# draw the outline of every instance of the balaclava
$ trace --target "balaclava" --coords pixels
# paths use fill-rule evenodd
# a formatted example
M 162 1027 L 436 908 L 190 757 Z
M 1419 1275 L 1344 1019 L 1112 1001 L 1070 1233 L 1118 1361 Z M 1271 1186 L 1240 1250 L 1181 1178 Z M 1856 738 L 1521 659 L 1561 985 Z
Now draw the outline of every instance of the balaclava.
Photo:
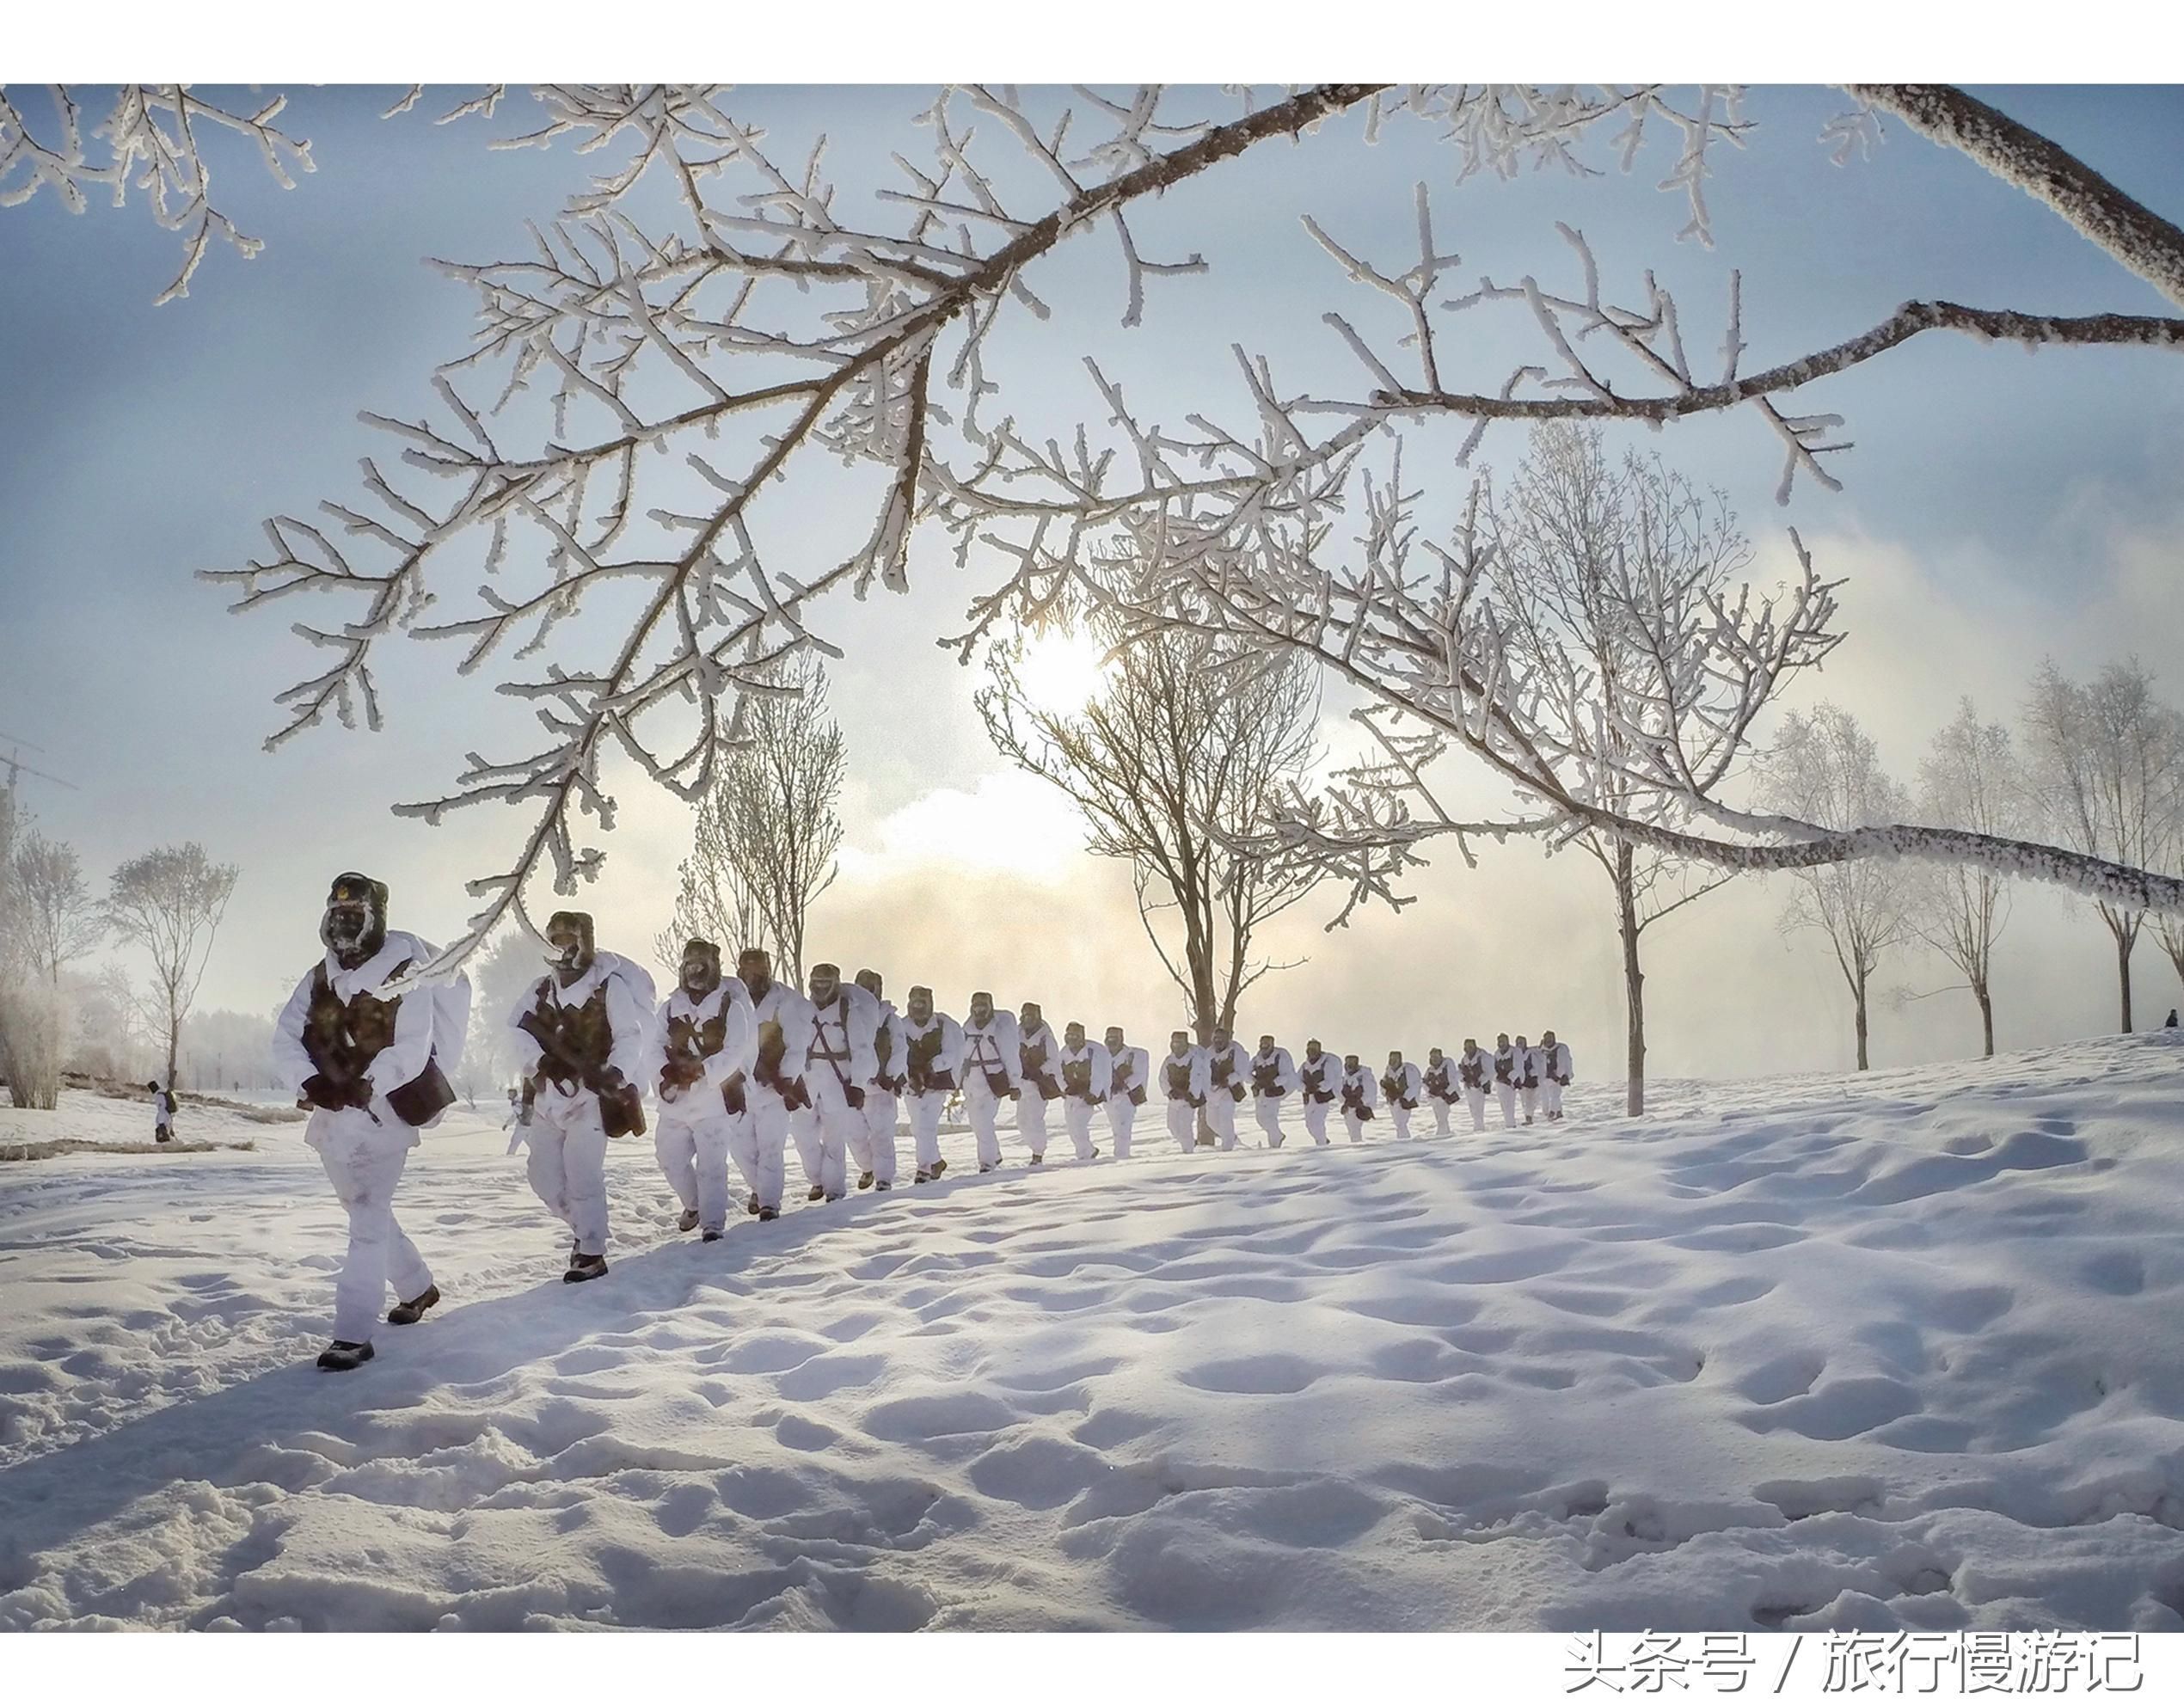
M 388 886 L 353 871 L 336 877 L 330 888 L 320 929 L 321 940 L 344 968 L 356 968 L 373 958 L 384 945 L 387 928 Z
M 589 970 L 596 958 L 592 917 L 583 911 L 557 911 L 549 917 L 544 932 L 551 952 L 546 959 L 563 986 L 572 985 Z
M 719 947 L 703 939 L 691 939 L 686 943 L 682 958 L 679 977 L 680 984 L 693 1002 L 702 1003 L 721 984 L 723 975 Z

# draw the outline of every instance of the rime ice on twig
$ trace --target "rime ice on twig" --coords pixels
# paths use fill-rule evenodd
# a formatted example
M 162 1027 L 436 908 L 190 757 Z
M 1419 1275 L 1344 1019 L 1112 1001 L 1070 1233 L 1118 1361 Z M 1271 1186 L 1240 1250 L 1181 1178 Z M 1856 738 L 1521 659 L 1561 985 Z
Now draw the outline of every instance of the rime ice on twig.
M 1663 703 L 1630 707 L 1605 758 L 1538 712 L 1549 678 L 1518 653 L 1484 583 L 1474 519 L 1428 544 L 1402 486 L 1402 444 L 1452 420 L 1466 457 L 1493 420 L 1578 415 L 1667 424 L 1697 412 L 1748 406 L 1784 445 L 1784 491 L 1800 471 L 1828 486 L 1840 420 L 1792 397 L 1932 328 L 2024 343 L 2184 345 L 2184 321 L 2108 314 L 2074 319 L 1917 301 L 1850 341 L 1743 375 L 1749 316 L 1732 285 L 1718 378 L 1695 368 L 1693 321 L 1650 275 L 1627 304 L 1610 300 L 1582 236 L 1565 231 L 1578 281 L 1559 294 L 1534 278 L 1446 295 L 1461 261 L 1438 232 L 1429 188 L 1410 190 L 1416 251 L 1383 262 L 1316 214 L 1304 233 L 1361 292 L 1359 310 L 1328 316 L 1363 373 L 1347 393 L 1290 393 L 1264 354 L 1237 347 L 1233 407 L 1210 395 L 1172 424 L 1144 417 L 1120 380 L 1088 357 L 1084 409 L 1068 429 L 1042 431 L 1014 409 L 987 359 L 1000 326 L 1051 315 L 1038 262 L 1076 235 L 1113 240 L 1125 267 L 1120 317 L 1136 324 L 1169 279 L 1205 268 L 1200 253 L 1148 254 L 1132 224 L 1142 205 L 1270 142 L 1420 121 L 1444 133 L 1461 177 L 1547 163 L 1582 173 L 1597 138 L 1629 169 L 1649 132 L 1671 129 L 1686 236 L 1709 237 L 1704 189 L 1720 149 L 1747 138 L 1737 90 L 1331 84 L 1285 94 L 1083 93 L 1047 112 L 1002 89 L 948 89 L 918 119 L 925 144 L 894 154 L 897 184 L 852 209 L 830 175 L 825 138 L 792 159 L 709 88 L 555 85 L 533 91 L 544 118 L 514 143 L 630 150 L 515 256 L 445 267 L 479 301 L 474 346 L 439 374 L 439 420 L 372 419 L 399 445 L 399 463 L 367 464 L 363 498 L 322 510 L 340 528 L 279 519 L 273 558 L 220 574 L 248 608 L 306 588 L 351 598 L 347 616 L 303 631 L 334 660 L 285 695 L 293 730 L 359 710 L 376 724 L 375 647 L 397 634 L 453 641 L 465 671 L 504 658 L 543 734 L 513 756 L 474 756 L 450 793 L 404 810 L 431 820 L 487 800 L 522 806 L 533 821 L 513 866 L 472 886 L 485 903 L 449 963 L 512 915 L 535 873 L 565 892 L 598 870 L 599 851 L 576 843 L 575 814 L 614 817 L 600 757 L 611 746 L 678 796 L 702 794 L 743 690 L 766 689 L 788 656 L 834 652 L 812 618 L 827 592 L 905 589 L 916 530 L 937 525 L 961 565 L 994 566 L 954 642 L 966 659 L 992 634 L 1085 595 L 1132 616 L 1312 651 L 1365 693 L 1381 755 L 1285 829 L 1340 865 L 1357 897 L 1383 897 L 1428 838 L 1525 831 L 1556 843 L 1586 827 L 1718 865 L 1791 866 L 1857 854 L 1966 856 L 2089 887 L 2151 876 L 2053 850 L 1907 826 L 1846 834 L 1728 813 L 1698 783 L 1693 739 L 1734 753 L 1762 705 L 1834 641 L 1832 590 L 1806 557 L 1773 593 L 1726 592 L 1659 630 Z M 1488 392 L 1454 392 L 1438 339 L 1448 308 L 1528 314 L 1542 352 Z M 1506 820 L 1463 824 L 1438 813 L 1421 768 L 1442 747 L 1464 749 L 1506 781 L 1519 806 Z M 856 515 L 837 557 L 798 557 L 797 503 Z M 629 193 L 656 172 L 673 191 L 662 214 Z M 2150 905 L 2174 905 L 2184 882 L 2144 886 Z M 1374 314 L 1394 310 L 1396 334 L 1381 345 Z M 445 114 L 491 110 L 497 88 Z

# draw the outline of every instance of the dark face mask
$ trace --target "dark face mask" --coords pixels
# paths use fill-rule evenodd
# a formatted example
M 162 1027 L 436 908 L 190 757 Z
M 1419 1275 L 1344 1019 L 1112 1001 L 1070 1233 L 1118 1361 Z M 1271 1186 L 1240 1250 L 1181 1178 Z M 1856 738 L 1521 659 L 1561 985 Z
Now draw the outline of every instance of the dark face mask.
M 855 980 L 856 984 L 877 1000 L 883 997 L 883 984 L 880 975 L 868 969 L 858 972 Z
M 718 956 L 710 951 L 693 950 L 685 953 L 681 964 L 680 984 L 694 1001 L 703 1001 L 721 984 L 722 977 Z
M 753 1001 L 762 1000 L 773 987 L 770 959 L 762 953 L 744 957 L 739 960 L 738 972 Z
M 1189 1046 L 1187 1039 L 1179 1036 L 1171 1040 L 1171 1055 L 1179 1059 L 1187 1055 Z
M 1086 1041 L 1086 1035 L 1083 1027 L 1073 1024 L 1065 1030 L 1065 1040 L 1071 1048 L 1083 1047 Z
M 1322 1054 L 1322 1048 L 1316 1041 L 1308 1042 L 1306 1048 L 1308 1059 L 1316 1062 Z
M 990 997 L 973 997 L 970 1007 L 972 1018 L 974 1023 L 983 1026 L 990 1022 L 993 1014 L 993 1006 Z
M 595 951 L 587 927 L 579 921 L 557 917 L 549 923 L 546 937 L 551 953 L 546 959 L 563 986 L 572 985 L 589 970 L 595 958 Z
M 812 999 L 820 1007 L 829 1007 L 833 1003 L 840 987 L 838 972 L 821 968 L 813 970 L 810 981 Z
M 1105 1041 L 1112 1052 L 1126 1047 L 1123 1030 L 1120 1028 L 1110 1028 L 1106 1032 Z
M 1034 1003 L 1026 1003 L 1020 1011 L 1020 1025 L 1026 1033 L 1033 1032 L 1042 1024 L 1042 1015 L 1040 1005 Z
M 367 903 L 353 901 L 329 903 L 322 919 L 320 938 L 344 966 L 357 966 L 374 954 L 384 938 L 384 927 Z
M 911 1020 L 921 1025 L 930 1020 L 933 1011 L 932 1000 L 929 994 L 915 993 L 909 998 L 908 1009 Z

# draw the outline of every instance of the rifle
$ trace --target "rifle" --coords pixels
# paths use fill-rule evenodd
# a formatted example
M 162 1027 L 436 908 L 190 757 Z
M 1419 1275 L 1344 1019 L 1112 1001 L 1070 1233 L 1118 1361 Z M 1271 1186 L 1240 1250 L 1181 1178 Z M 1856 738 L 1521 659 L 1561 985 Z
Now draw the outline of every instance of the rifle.
M 1353 1086 L 1346 1083 L 1342 1090 L 1343 1107 L 1346 1114 L 1355 1114 L 1359 1119 L 1368 1120 L 1373 1118 L 1373 1109 L 1364 1101 L 1364 1085 Z
M 1089 1059 L 1077 1062 L 1065 1062 L 1064 1066 L 1065 1092 L 1089 1105 L 1095 1102 L 1092 1089 Z
M 1273 1059 L 1261 1063 L 1255 1063 L 1254 1070 L 1253 1089 L 1257 1095 L 1278 1097 L 1285 1095 L 1285 1089 L 1276 1082 L 1279 1065 Z
M 1145 1101 L 1144 1088 L 1139 1084 L 1132 1083 L 1130 1077 L 1133 1064 L 1126 1052 L 1124 1057 L 1115 1066 L 1111 1075 L 1109 1097 L 1126 1095 L 1134 1105 L 1143 1106 Z
M 1191 1070 L 1187 1061 L 1171 1061 L 1165 1069 L 1167 1094 L 1170 1101 L 1187 1101 L 1194 1107 L 1204 1107 L 1204 1100 L 1190 1092 Z

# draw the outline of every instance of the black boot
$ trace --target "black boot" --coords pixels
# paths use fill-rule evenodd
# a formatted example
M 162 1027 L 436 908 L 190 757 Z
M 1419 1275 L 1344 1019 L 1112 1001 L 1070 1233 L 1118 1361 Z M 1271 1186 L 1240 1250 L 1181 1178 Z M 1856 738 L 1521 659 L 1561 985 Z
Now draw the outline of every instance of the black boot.
M 603 1277 L 610 1271 L 604 1255 L 587 1255 L 580 1254 L 574 1258 L 570 1267 L 563 1275 L 564 1284 L 579 1284 Z
M 869 1189 L 875 1184 L 875 1176 L 873 1170 L 866 1170 L 861 1173 L 857 1188 L 861 1191 Z
M 351 1370 L 373 1359 L 376 1353 L 371 1343 L 334 1340 L 316 1359 L 316 1366 L 325 1371 L 342 1371 Z
M 807 1197 L 807 1202 L 814 1202 L 822 1201 L 826 1196 L 823 1185 L 814 1184 L 809 1187 Z
M 746 1213 L 756 1217 L 761 1213 L 761 1206 L 754 1193 L 746 1199 Z
M 771 1207 L 761 1206 L 758 1211 L 758 1218 L 762 1223 L 778 1219 L 778 1211 Z
M 1043 1165 L 1043 1152 L 1034 1152 L 1029 1157 L 1029 1164 L 1033 1166 L 1039 1166 Z
M 920 1168 L 914 1175 L 914 1184 L 923 1184 L 929 1183 L 933 1177 L 930 1172 L 925 1169 Z
M 707 1230 L 702 1234 L 702 1242 L 709 1243 L 717 1242 L 722 1238 L 723 1235 L 721 1231 L 714 1230 Z
M 929 1171 L 931 1178 L 937 1179 L 946 1172 L 948 1164 L 944 1158 L 936 1158 Z
M 893 1189 L 893 1182 L 887 1181 L 876 1181 L 874 1189 L 879 1192 L 886 1192 Z
M 411 1325 L 420 1321 L 424 1313 L 439 1303 L 441 1296 L 436 1285 L 431 1285 L 416 1297 L 398 1303 L 387 1315 L 386 1320 L 392 1325 Z
M 680 1233 L 687 1233 L 696 1229 L 699 1223 L 699 1212 L 694 1209 L 685 1209 L 679 1216 L 677 1230 Z

